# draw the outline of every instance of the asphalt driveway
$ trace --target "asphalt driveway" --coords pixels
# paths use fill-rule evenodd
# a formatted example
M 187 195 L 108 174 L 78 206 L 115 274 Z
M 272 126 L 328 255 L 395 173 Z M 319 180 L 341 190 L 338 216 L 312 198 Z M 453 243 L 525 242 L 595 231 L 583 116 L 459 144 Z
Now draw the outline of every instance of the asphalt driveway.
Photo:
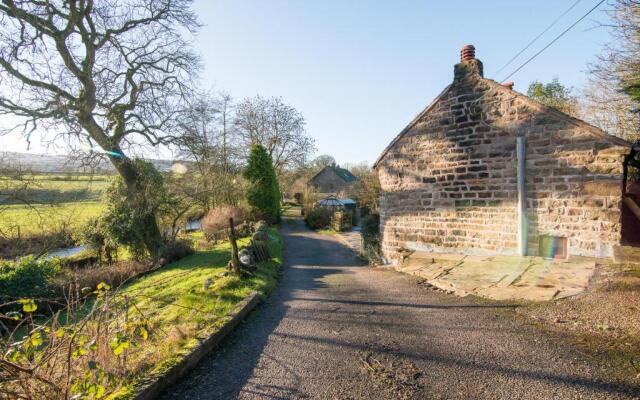
M 300 220 L 286 220 L 282 231 L 285 241 L 285 263 L 280 284 L 274 293 L 214 352 L 206 358 L 184 379 L 165 394 L 164 399 L 508 399 L 640 399 L 640 388 L 632 383 L 614 382 L 580 353 L 504 315 L 511 305 L 455 297 L 417 285 L 415 278 L 386 269 L 367 267 L 354 256 L 350 250 L 334 237 L 314 233 L 305 228 Z

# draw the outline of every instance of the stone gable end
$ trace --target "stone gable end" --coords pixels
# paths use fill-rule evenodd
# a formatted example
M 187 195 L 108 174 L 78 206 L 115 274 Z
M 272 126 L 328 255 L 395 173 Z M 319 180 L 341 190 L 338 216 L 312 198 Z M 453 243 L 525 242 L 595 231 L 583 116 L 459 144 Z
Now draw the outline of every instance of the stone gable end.
M 476 59 L 457 65 L 453 84 L 391 144 L 376 164 L 382 187 L 380 210 L 383 254 L 390 260 L 397 259 L 399 249 L 476 254 L 515 254 L 517 247 L 517 175 L 516 138 L 523 135 L 526 146 L 526 213 L 528 224 L 528 255 L 538 255 L 540 236 L 549 235 L 567 238 L 569 253 L 573 255 L 610 256 L 614 245 L 620 243 L 620 217 L 622 162 L 629 149 L 625 141 L 610 136 L 585 123 L 543 106 L 512 90 L 482 77 L 482 64 Z

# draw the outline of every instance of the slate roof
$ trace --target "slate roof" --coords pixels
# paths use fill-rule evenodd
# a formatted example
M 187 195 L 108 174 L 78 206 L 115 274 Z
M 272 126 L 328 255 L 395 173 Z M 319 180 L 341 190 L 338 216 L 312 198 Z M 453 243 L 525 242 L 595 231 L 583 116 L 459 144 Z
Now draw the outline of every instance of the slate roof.
M 338 166 L 328 165 L 321 170 L 309 180 L 312 181 L 318 176 L 326 170 L 329 169 L 333 170 L 334 173 L 345 182 L 348 183 L 353 182 L 359 179 L 348 170 L 344 168 Z

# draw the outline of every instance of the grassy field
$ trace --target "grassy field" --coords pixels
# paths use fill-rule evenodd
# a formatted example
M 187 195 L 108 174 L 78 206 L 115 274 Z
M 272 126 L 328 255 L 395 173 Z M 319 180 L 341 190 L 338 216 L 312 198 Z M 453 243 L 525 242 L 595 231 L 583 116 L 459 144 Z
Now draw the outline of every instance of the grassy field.
M 80 201 L 98 200 L 108 187 L 112 176 L 104 175 L 30 175 L 24 177 L 24 180 L 17 180 L 10 177 L 4 177 L 0 176 L 0 187 L 7 189 L 26 186 L 28 189 L 29 197 L 40 203 L 50 203 Z
M 5 239 L 19 238 L 26 238 L 44 235 L 64 230 L 70 232 L 84 223 L 90 218 L 98 216 L 104 208 L 101 202 L 102 196 L 110 184 L 111 176 L 103 175 L 46 175 L 25 175 L 22 180 L 0 176 L 0 192 L 10 193 L 14 188 L 21 188 L 19 199 L 28 199 L 29 205 L 23 204 L 12 196 L 0 197 L 0 235 Z
M 62 227 L 72 230 L 86 222 L 90 218 L 98 216 L 104 208 L 103 202 L 95 201 L 86 201 L 82 202 L 75 202 L 61 203 L 49 205 L 36 205 L 32 206 L 16 205 L 8 205 L 0 208 L 0 232 L 9 237 L 26 237 L 45 233 L 58 230 Z

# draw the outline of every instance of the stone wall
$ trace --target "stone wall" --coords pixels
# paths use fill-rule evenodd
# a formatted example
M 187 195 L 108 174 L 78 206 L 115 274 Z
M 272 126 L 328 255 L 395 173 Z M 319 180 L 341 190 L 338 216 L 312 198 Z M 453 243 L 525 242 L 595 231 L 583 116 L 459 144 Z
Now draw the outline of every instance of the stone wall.
M 439 252 L 458 252 L 472 254 L 517 254 L 517 237 L 516 136 L 524 136 L 526 143 L 526 179 L 529 255 L 537 255 L 540 235 L 554 235 L 568 238 L 570 255 L 610 256 L 614 245 L 620 242 L 620 208 L 622 161 L 628 150 L 626 142 L 608 135 L 585 123 L 543 106 L 495 82 L 482 78 L 482 63 L 475 59 L 457 65 L 453 84 L 398 137 L 386 151 L 376 165 L 383 192 L 381 198 L 381 227 L 383 252 L 388 259 L 393 260 L 401 248 Z

